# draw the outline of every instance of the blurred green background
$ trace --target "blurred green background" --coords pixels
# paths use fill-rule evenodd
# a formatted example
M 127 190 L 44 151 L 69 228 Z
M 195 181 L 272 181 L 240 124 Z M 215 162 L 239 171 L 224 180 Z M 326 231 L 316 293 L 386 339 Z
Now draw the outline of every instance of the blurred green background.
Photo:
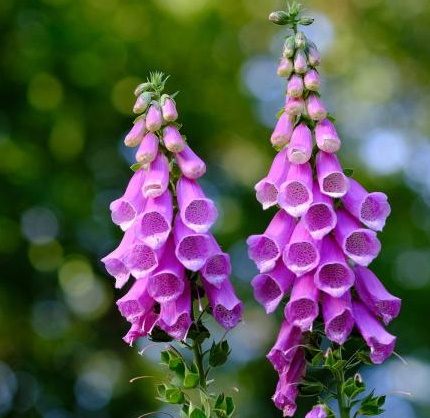
M 131 153 L 121 143 L 131 124 L 132 89 L 153 69 L 171 74 L 168 91 L 180 90 L 177 102 L 184 131 L 196 151 L 208 162 L 208 173 L 202 184 L 221 207 L 221 216 L 214 233 L 232 256 L 235 268 L 235 283 L 246 304 L 245 322 L 230 334 L 233 350 L 231 363 L 218 372 L 219 383 L 240 388 L 237 398 L 241 418 L 280 417 L 269 399 L 275 387 L 275 374 L 263 357 L 275 338 L 280 318 L 268 317 L 252 299 L 249 283 L 255 271 L 246 257 L 244 237 L 262 231 L 274 211 L 263 212 L 255 200 L 253 186 L 264 174 L 274 154 L 268 141 L 277 111 L 282 105 L 283 82 L 275 76 L 276 62 L 281 50 L 283 29 L 267 22 L 268 13 L 285 5 L 279 1 L 228 0 L 0 0 L 0 388 L 0 416 L 58 418 L 81 417 L 135 417 L 161 407 L 154 399 L 154 378 L 130 383 L 129 379 L 141 375 L 159 376 L 157 347 L 149 346 L 142 357 L 137 352 L 148 344 L 146 340 L 131 349 L 120 339 L 128 328 L 113 304 L 119 293 L 97 260 L 117 243 L 120 232 L 111 222 L 107 204 L 120 195 L 130 174 Z M 393 212 L 381 237 L 384 250 L 371 267 L 393 292 L 404 299 L 402 315 L 390 325 L 390 331 L 399 335 L 397 352 L 407 360 L 407 366 L 394 357 L 384 365 L 363 371 L 370 384 L 390 395 L 385 418 L 424 418 L 430 416 L 430 326 L 430 213 L 430 94 L 430 5 L 427 0 L 310 0 L 304 3 L 317 22 L 305 31 L 320 47 L 322 55 L 323 96 L 335 118 L 344 143 L 340 154 L 345 166 L 355 168 L 354 176 L 368 188 L 389 194 Z

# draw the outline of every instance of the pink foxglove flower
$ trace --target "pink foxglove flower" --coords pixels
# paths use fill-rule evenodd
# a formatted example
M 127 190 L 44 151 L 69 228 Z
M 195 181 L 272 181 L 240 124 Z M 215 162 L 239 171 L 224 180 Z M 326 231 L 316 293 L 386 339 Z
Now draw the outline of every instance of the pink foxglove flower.
M 278 202 L 282 209 L 292 216 L 297 217 L 303 215 L 307 210 L 311 204 L 313 199 L 312 188 L 313 188 L 312 169 L 311 165 L 308 162 L 303 164 L 291 164 L 289 168 L 286 181 L 281 185 L 278 197 Z
M 147 199 L 144 209 L 136 221 L 136 236 L 144 243 L 154 249 L 157 249 L 163 246 L 167 239 L 170 233 L 173 216 L 173 207 L 172 196 L 169 190 L 166 190 L 161 196 Z
M 184 150 L 180 152 L 175 154 L 176 161 L 180 169 L 184 176 L 190 179 L 197 179 L 204 175 L 206 171 L 206 165 L 194 152 L 189 146 L 185 145 Z
M 256 184 L 254 188 L 256 192 L 257 200 L 261 203 L 264 210 L 277 204 L 279 191 L 281 186 L 286 180 L 289 167 L 287 160 L 287 153 L 288 149 L 286 146 L 282 151 L 278 153 L 274 159 L 267 176 L 265 177 Z
M 163 103 L 161 108 L 162 112 L 163 119 L 167 122 L 171 122 L 175 121 L 178 117 L 178 115 L 176 107 L 174 100 L 170 98 L 166 98 Z
M 269 272 L 256 275 L 251 282 L 254 290 L 254 297 L 265 309 L 268 314 L 276 310 L 276 309 L 286 293 L 290 291 L 294 280 L 295 274 L 288 270 L 285 266 L 282 260 L 278 260 L 274 268 Z
M 322 328 L 328 340 L 340 345 L 345 345 L 355 326 L 370 348 L 370 358 L 375 363 L 380 363 L 390 356 L 394 348 L 395 338 L 385 330 L 383 324 L 387 324 L 400 313 L 401 300 L 390 294 L 379 280 L 367 267 L 377 256 L 381 248 L 377 235 L 383 228 L 391 210 L 385 193 L 367 191 L 358 182 L 347 177 L 336 154 L 342 145 L 332 118 L 319 94 L 321 79 L 315 67 L 320 64 L 320 55 L 315 45 L 300 32 L 296 32 L 294 24 L 309 24 L 310 18 L 297 18 L 298 5 L 294 4 L 285 12 L 274 12 L 270 18 L 277 23 L 290 25 L 296 33 L 286 38 L 282 63 L 289 68 L 281 75 L 289 77 L 283 110 L 272 135 L 271 142 L 278 151 L 267 176 L 256 184 L 257 199 L 265 209 L 278 205 L 278 211 L 264 233 L 250 236 L 247 241 L 249 258 L 254 261 L 259 272 L 251 281 L 255 298 L 269 314 L 283 307 L 284 320 L 277 340 L 267 357 L 280 377 L 273 400 L 284 416 L 295 416 L 296 400 L 306 367 L 303 347 L 310 345 L 319 350 L 319 334 Z M 331 406 L 320 404 L 307 413 L 306 418 L 324 418 L 334 415 Z M 326 353 L 327 362 L 334 352 L 334 348 Z M 314 355 L 310 349 L 307 356 Z
M 317 405 L 313 407 L 311 411 L 306 414 L 305 418 L 327 418 L 327 412 L 323 405 Z
M 277 260 L 281 257 L 283 249 L 287 243 L 291 235 L 294 228 L 294 219 L 281 209 L 274 217 L 264 233 L 260 235 L 253 235 L 249 237 L 247 241 L 248 247 L 248 255 L 255 263 L 261 274 L 271 271 L 275 266 Z
M 302 331 L 306 331 L 310 330 L 314 321 L 318 315 L 319 311 L 318 303 L 319 297 L 319 291 L 315 285 L 312 274 L 307 274 L 301 277 L 297 277 L 292 290 L 290 299 L 285 308 L 285 318 L 293 325 L 299 327 Z
M 288 243 L 285 247 L 283 253 L 283 260 L 287 268 L 293 272 L 299 277 L 315 269 L 318 265 L 320 261 L 320 241 L 314 240 L 307 230 L 303 221 L 299 221 L 296 225 Z
M 202 323 L 196 319 L 202 312 L 193 312 L 196 305 L 208 304 L 205 308 L 224 329 L 232 329 L 242 318 L 242 302 L 238 299 L 230 282 L 231 266 L 229 255 L 222 251 L 216 240 L 209 230 L 217 220 L 217 211 L 215 203 L 207 197 L 196 179 L 205 173 L 206 165 L 185 142 L 176 125 L 170 124 L 178 118 L 175 103 L 169 95 L 160 95 L 166 81 L 157 73 L 152 75 L 150 80 L 137 88 L 138 99 L 135 108 L 135 112 L 142 112 L 125 141 L 128 146 L 136 146 L 141 144 L 136 153 L 137 167 L 123 195 L 111 203 L 112 219 L 125 233 L 118 247 L 105 256 L 102 260 L 108 273 L 116 279 L 115 286 L 121 289 L 129 279 L 133 281 L 127 293 L 118 300 L 117 305 L 120 312 L 132 326 L 123 339 L 131 346 L 138 338 L 148 336 L 156 340 L 161 332 L 163 342 L 168 339 L 187 340 L 190 327 L 201 327 Z M 177 170 L 171 171 L 176 163 L 183 174 L 178 176 Z M 142 100 L 149 97 L 151 103 L 144 107 Z M 198 298 L 199 304 L 194 303 Z
M 398 316 L 401 306 L 401 300 L 388 292 L 373 272 L 366 268 L 356 265 L 354 269 L 356 280 L 355 288 L 359 297 L 370 311 L 375 315 L 381 318 L 386 325 L 394 318 Z
M 144 183 L 142 187 L 142 193 L 145 198 L 153 198 L 161 196 L 167 189 L 169 182 L 169 163 L 166 156 L 159 152 L 156 157 L 154 161 L 150 165 L 150 167 L 146 175 Z
M 337 221 L 337 217 L 333 206 L 333 202 L 331 198 L 321 193 L 318 183 L 315 180 L 313 190 L 313 201 L 303 216 L 302 221 L 312 238 L 319 240 L 321 239 L 329 233 L 335 228 Z
M 321 151 L 316 154 L 316 171 L 320 189 L 322 193 L 334 198 L 342 197 L 347 193 L 349 186 L 349 181 L 343 172 L 337 157 L 333 154 Z
M 370 312 L 361 301 L 353 301 L 353 311 L 356 324 L 357 327 L 362 336 L 371 350 L 370 355 L 371 360 L 376 364 L 382 363 L 393 353 L 396 337 L 387 332 L 377 319 Z
M 387 196 L 384 193 L 378 192 L 369 193 L 356 181 L 352 179 L 349 182 L 350 186 L 347 194 L 343 196 L 342 201 L 346 209 L 361 222 L 368 227 L 376 231 L 381 231 L 385 225 L 386 220 L 391 211 Z
M 197 181 L 183 177 L 178 180 L 176 190 L 177 197 L 180 214 L 183 223 L 189 228 L 196 232 L 203 233 L 208 231 L 216 221 L 218 214 L 216 207 L 213 201 L 207 198 Z
M 141 142 L 143 138 L 146 131 L 146 125 L 145 120 L 144 118 L 140 118 L 140 119 L 136 121 L 133 127 L 130 131 L 126 136 L 124 140 L 124 144 L 129 147 L 133 147 L 138 146 Z
M 282 58 L 279 63 L 277 70 L 277 74 L 282 77 L 288 77 L 291 73 L 293 70 L 293 62 L 287 58 Z
M 288 82 L 287 93 L 288 96 L 293 97 L 302 97 L 303 93 L 304 86 L 302 77 L 301 77 L 297 75 L 292 75 Z
M 305 123 L 301 123 L 294 128 L 290 143 L 287 149 L 288 160 L 292 163 L 297 164 L 303 164 L 309 161 L 312 153 L 312 134 L 310 130 Z
M 284 368 L 290 364 L 293 359 L 296 352 L 300 347 L 302 340 L 302 332 L 299 327 L 292 325 L 286 320 L 284 320 L 274 346 L 271 349 L 267 355 L 268 360 L 270 361 L 277 372 L 281 373 Z
M 315 69 L 311 69 L 305 74 L 304 79 L 304 85 L 307 90 L 312 91 L 318 91 L 320 88 L 321 82 L 320 77 L 318 73 Z
M 181 135 L 176 127 L 172 125 L 167 125 L 163 130 L 163 139 L 165 147 L 170 151 L 174 153 L 180 152 L 184 150 L 185 146 L 185 142 Z
M 333 124 L 328 118 L 321 120 L 316 124 L 315 131 L 315 135 L 316 143 L 319 149 L 328 153 L 333 153 L 338 152 L 341 146 L 341 142 L 336 130 Z
M 285 112 L 283 112 L 279 119 L 271 136 L 271 142 L 274 147 L 282 147 L 288 144 L 291 138 L 293 132 L 294 124 L 294 119 Z
M 333 297 L 326 293 L 322 293 L 322 309 L 325 326 L 325 333 L 328 339 L 341 345 L 345 343 L 353 328 L 354 324 L 354 320 L 352 311 L 351 298 L 350 293 L 346 292 L 340 297 Z
M 161 110 L 159 105 L 157 104 L 151 104 L 147 113 L 146 120 L 146 127 L 150 132 L 154 132 L 160 129 L 163 123 L 163 120 Z
M 155 160 L 157 156 L 158 152 L 159 141 L 157 137 L 153 132 L 148 132 L 144 137 L 135 155 L 136 161 L 143 164 L 148 164 Z
M 136 218 L 137 214 L 142 210 L 145 204 L 145 199 L 142 193 L 142 189 L 145 178 L 145 172 L 143 169 L 139 169 L 133 176 L 130 181 L 123 196 L 120 198 L 113 201 L 110 206 L 112 221 L 116 224 L 120 226 L 123 231 L 127 230 L 132 224 Z

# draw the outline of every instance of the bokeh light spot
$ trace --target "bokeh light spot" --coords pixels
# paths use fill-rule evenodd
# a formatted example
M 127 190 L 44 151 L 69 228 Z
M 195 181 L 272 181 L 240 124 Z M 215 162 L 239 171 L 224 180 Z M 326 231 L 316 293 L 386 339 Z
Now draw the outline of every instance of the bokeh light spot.
M 36 303 L 33 307 L 31 321 L 33 328 L 38 335 L 47 340 L 55 339 L 61 337 L 68 328 L 70 323 L 67 311 L 63 304 L 55 300 L 43 300 Z
M 50 152 L 60 161 L 69 161 L 77 157 L 84 147 L 84 131 L 79 118 L 66 115 L 56 121 L 52 129 L 49 141 Z
M 28 90 L 28 101 L 34 108 L 43 111 L 55 109 L 61 102 L 63 97 L 63 89 L 61 83 L 52 75 L 45 73 L 39 73 L 31 79 Z
M 21 227 L 23 235 L 31 242 L 38 244 L 41 244 L 49 242 L 57 236 L 59 227 L 56 215 L 49 209 L 42 207 L 33 207 L 24 212 L 21 221 Z
M 136 99 L 132 93 L 138 84 L 142 82 L 141 78 L 133 77 L 128 77 L 121 80 L 115 84 L 113 88 L 111 93 L 111 97 L 112 103 L 117 110 L 123 114 L 130 115 L 135 99 Z
M 61 265 L 63 252 L 61 245 L 56 241 L 49 241 L 51 242 L 40 244 L 31 244 L 29 250 L 29 258 L 31 263 L 35 269 L 39 271 L 46 272 L 53 271 Z

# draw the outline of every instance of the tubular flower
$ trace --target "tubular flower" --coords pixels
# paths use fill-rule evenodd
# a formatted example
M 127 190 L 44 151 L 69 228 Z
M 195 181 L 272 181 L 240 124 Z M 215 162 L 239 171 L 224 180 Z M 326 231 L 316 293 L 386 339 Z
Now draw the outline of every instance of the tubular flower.
M 125 233 L 118 247 L 102 259 L 106 269 L 115 279 L 117 288 L 122 288 L 132 275 L 134 280 L 127 293 L 117 301 L 117 306 L 122 316 L 132 325 L 124 340 L 131 345 L 140 337 L 163 333 L 173 339 L 184 340 L 193 322 L 193 299 L 206 297 L 208 304 L 207 312 L 211 312 L 215 320 L 227 330 L 237 325 L 242 315 L 242 302 L 237 298 L 230 282 L 231 267 L 229 255 L 224 253 L 209 230 L 215 222 L 218 215 L 215 203 L 207 197 L 196 179 L 204 174 L 206 168 L 205 164 L 186 143 L 175 122 L 178 116 L 175 103 L 171 96 L 164 94 L 160 97 L 165 81 L 159 73 L 152 75 L 145 87 L 147 91 L 136 90 L 138 97 L 133 111 L 141 113 L 125 140 L 126 146 L 137 146 L 135 170 L 123 196 L 110 203 L 112 219 Z
M 390 207 L 386 194 L 379 192 L 369 192 L 356 181 L 346 175 L 336 154 L 341 147 L 341 139 L 319 92 L 321 80 L 316 67 L 321 63 L 317 47 L 299 31 L 286 39 L 279 75 L 286 78 L 285 104 L 270 140 L 277 151 L 268 175 L 255 185 L 257 199 L 265 210 L 275 205 L 279 210 L 263 234 L 250 236 L 247 241 L 249 257 L 255 262 L 259 272 L 251 281 L 255 298 L 269 314 L 284 306 L 284 321 L 276 342 L 267 357 L 279 375 L 279 381 L 273 401 L 286 417 L 295 414 L 295 400 L 305 367 L 302 350 L 316 321 L 322 321 L 325 335 L 329 340 L 341 345 L 345 343 L 355 326 L 371 350 L 370 358 L 375 363 L 382 363 L 393 351 L 395 340 L 383 327 L 400 313 L 401 300 L 391 294 L 367 267 L 380 253 L 381 245 L 376 233 L 382 230 L 390 213 Z M 306 417 L 326 417 L 328 412 L 323 405 L 317 405 Z

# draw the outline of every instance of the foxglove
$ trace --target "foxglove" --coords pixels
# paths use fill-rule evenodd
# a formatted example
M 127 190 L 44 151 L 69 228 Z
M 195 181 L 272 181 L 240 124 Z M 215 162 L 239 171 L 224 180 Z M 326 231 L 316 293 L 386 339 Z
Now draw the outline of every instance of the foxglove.
M 285 104 L 270 140 L 278 152 L 268 173 L 255 187 L 257 199 L 265 209 L 278 205 L 278 212 L 262 235 L 253 235 L 247 239 L 249 256 L 255 263 L 260 273 L 251 280 L 256 300 L 270 313 L 284 305 L 284 320 L 277 341 L 267 356 L 280 377 L 273 400 L 284 416 L 295 416 L 296 400 L 306 367 L 303 351 L 309 344 L 314 344 L 314 327 L 320 328 L 327 339 L 342 346 L 356 327 L 370 349 L 370 360 L 375 363 L 382 363 L 393 351 L 396 338 L 383 328 L 399 313 L 401 301 L 387 291 L 381 282 L 367 267 L 382 249 L 376 233 L 382 230 L 390 211 L 387 196 L 380 192 L 368 192 L 357 181 L 347 177 L 336 154 L 341 146 L 341 140 L 319 92 L 321 79 L 316 67 L 321 62 L 317 47 L 296 29 L 298 24 L 309 24 L 310 20 L 299 17 L 300 5 L 294 4 L 289 6 L 288 12 L 273 12 L 270 19 L 276 23 L 289 25 L 296 33 L 286 38 L 278 76 L 287 77 Z M 315 406 L 305 417 L 312 418 L 332 416 L 328 405 L 320 404 Z M 335 364 L 335 351 L 330 350 L 323 356 L 329 365 Z M 346 406 L 339 402 L 340 415 L 346 418 Z

